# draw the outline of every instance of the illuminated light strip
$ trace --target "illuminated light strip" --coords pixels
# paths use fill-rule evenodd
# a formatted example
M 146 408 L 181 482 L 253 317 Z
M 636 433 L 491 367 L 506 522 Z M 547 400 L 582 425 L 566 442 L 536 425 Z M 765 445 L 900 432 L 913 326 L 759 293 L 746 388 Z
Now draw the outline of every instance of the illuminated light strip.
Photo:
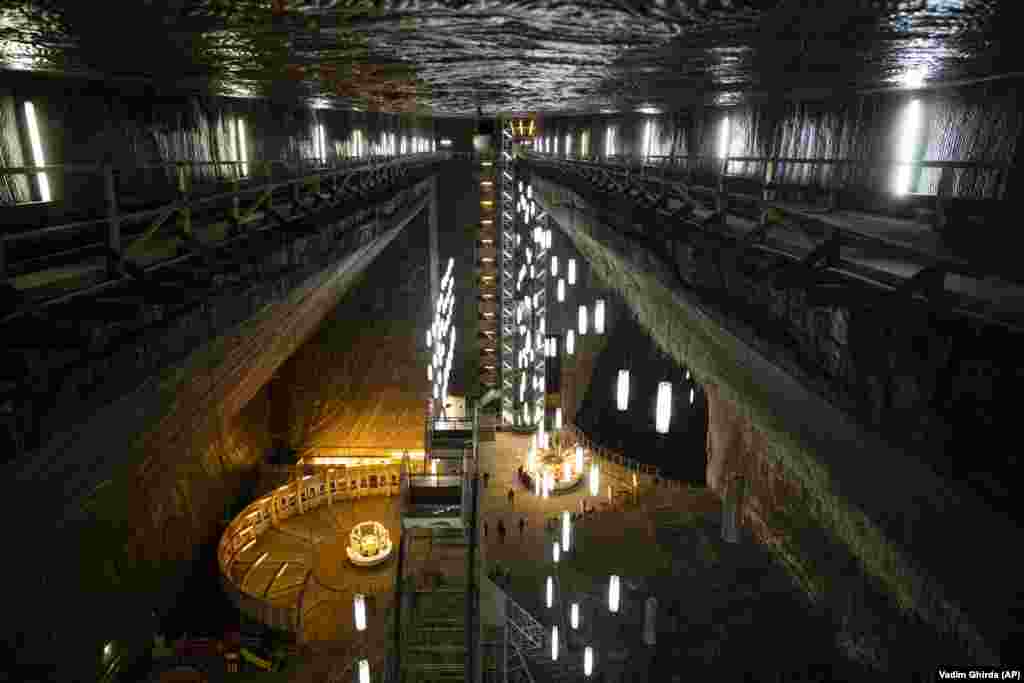
M 264 552 L 253 564 L 248 567 L 238 584 L 240 588 L 244 591 L 246 582 L 253 571 L 259 567 L 269 556 L 269 552 Z
M 913 167 L 907 162 L 912 162 L 919 139 L 919 134 L 921 122 L 921 104 L 919 99 L 913 99 L 906 106 L 900 133 L 897 162 L 902 162 L 897 168 L 893 190 L 896 195 L 904 195 L 910 192 Z
M 248 167 L 248 160 L 246 138 L 246 132 L 244 119 L 238 118 L 237 123 L 238 146 L 239 158 L 241 162 L 241 175 L 247 176 L 249 172 Z
M 38 167 L 45 166 L 45 161 L 37 119 L 34 104 L 30 101 L 26 101 L 24 105 L 30 141 L 33 157 L 34 165 Z M 39 172 L 36 175 L 42 202 L 47 202 L 51 201 L 51 193 L 48 178 L 45 172 Z
M 278 570 L 271 581 L 269 582 L 267 587 L 264 593 L 265 598 L 270 592 L 275 582 L 281 577 L 291 563 L 287 562 L 287 561 L 282 563 L 281 567 Z

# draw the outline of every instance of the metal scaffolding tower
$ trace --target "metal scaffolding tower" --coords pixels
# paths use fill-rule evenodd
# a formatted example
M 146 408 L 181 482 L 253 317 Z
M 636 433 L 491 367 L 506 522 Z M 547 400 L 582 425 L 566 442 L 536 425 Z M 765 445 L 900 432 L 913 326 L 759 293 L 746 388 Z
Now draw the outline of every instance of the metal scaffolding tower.
M 503 121 L 499 138 L 498 170 L 500 205 L 499 215 L 500 251 L 500 337 L 499 370 L 502 399 L 501 404 L 501 424 L 513 425 L 516 414 L 516 353 L 515 286 L 516 266 L 515 238 L 516 220 L 514 151 L 513 146 L 515 133 L 512 120 Z

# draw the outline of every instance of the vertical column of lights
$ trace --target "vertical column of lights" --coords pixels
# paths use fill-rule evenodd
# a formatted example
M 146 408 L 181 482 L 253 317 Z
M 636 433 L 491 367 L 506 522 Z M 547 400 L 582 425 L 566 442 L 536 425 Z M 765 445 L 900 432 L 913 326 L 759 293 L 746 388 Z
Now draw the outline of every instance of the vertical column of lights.
M 532 220 L 531 231 L 534 241 L 533 249 L 535 264 L 530 305 L 532 341 L 531 349 L 533 396 L 533 421 L 539 423 L 542 433 L 545 428 L 544 422 L 546 411 L 546 364 L 544 354 L 544 344 L 546 328 L 547 300 L 547 285 L 549 273 L 548 260 L 551 249 L 552 233 L 549 218 L 534 201 L 532 187 L 527 187 L 527 193 Z
M 435 305 L 435 314 L 431 329 L 426 336 L 431 345 L 431 365 L 428 369 L 428 380 L 432 382 L 432 397 L 435 402 L 445 400 L 451 370 L 456 332 L 452 323 L 454 303 L 453 271 L 454 259 L 450 257 L 446 270 L 441 282 L 441 290 Z
M 489 389 L 498 387 L 500 380 L 499 328 L 502 316 L 502 298 L 499 291 L 500 267 L 495 261 L 500 261 L 497 235 L 495 229 L 495 213 L 500 210 L 501 199 L 495 199 L 495 186 L 494 167 L 492 162 L 485 162 L 491 165 L 481 164 L 480 173 L 481 209 L 478 268 L 479 272 L 478 290 L 480 303 L 479 330 L 483 340 L 480 349 L 481 384 Z
M 515 283 L 517 335 L 517 350 L 516 365 L 518 377 L 518 389 L 515 414 L 517 423 L 524 426 L 532 424 L 533 416 L 531 400 L 533 393 L 530 371 L 532 360 L 532 280 L 536 270 L 533 255 L 535 250 L 530 228 L 536 204 L 532 201 L 532 186 L 518 179 L 515 185 L 516 195 L 516 247 L 515 252 L 519 266 Z
M 516 321 L 519 336 L 516 364 L 519 376 L 516 412 L 519 423 L 525 426 L 533 426 L 543 416 L 544 374 L 544 326 L 546 271 L 544 260 L 546 250 L 542 216 L 533 197 L 533 189 L 528 181 L 516 180 L 516 217 L 519 228 L 517 235 L 517 260 L 520 265 L 516 278 L 515 289 L 517 298 Z
M 509 119 L 502 127 L 502 133 L 499 139 L 498 167 L 497 172 L 500 207 L 497 213 L 499 225 L 500 321 L 500 349 L 499 368 L 501 392 L 501 418 L 504 425 L 513 425 L 518 417 L 517 384 L 516 380 L 517 366 L 517 326 L 516 313 L 517 301 L 515 296 L 517 215 L 516 202 L 516 187 L 512 148 L 514 140 L 513 122 Z

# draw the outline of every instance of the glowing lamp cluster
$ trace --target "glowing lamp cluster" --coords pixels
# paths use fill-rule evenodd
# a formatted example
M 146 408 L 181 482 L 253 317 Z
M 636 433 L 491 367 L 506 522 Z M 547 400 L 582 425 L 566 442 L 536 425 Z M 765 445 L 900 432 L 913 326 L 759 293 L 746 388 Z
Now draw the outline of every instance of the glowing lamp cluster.
M 393 550 L 393 545 L 386 528 L 381 523 L 374 521 L 366 521 L 355 525 L 350 535 L 350 542 L 346 549 L 350 561 L 355 565 L 361 567 L 368 567 L 380 564 L 390 556 Z M 355 606 L 358 627 L 359 607 L 357 602 Z
M 435 305 L 435 313 L 432 327 L 427 332 L 426 339 L 432 353 L 432 359 L 427 371 L 428 379 L 432 384 L 432 395 L 434 400 L 442 400 L 446 397 L 454 353 L 456 331 L 452 323 L 455 298 L 453 273 L 454 259 L 450 257 L 444 277 L 441 282 L 441 291 Z

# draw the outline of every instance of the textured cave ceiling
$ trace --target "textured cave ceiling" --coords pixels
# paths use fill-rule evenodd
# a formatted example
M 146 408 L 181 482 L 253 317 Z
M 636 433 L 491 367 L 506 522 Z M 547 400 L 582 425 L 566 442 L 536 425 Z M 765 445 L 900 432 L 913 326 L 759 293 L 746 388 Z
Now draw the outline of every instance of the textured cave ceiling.
M 594 112 L 651 107 L 667 108 L 690 103 L 733 104 L 751 96 L 816 94 L 898 86 L 914 80 L 930 84 L 1008 74 L 1020 69 L 1022 51 L 1009 33 L 1016 24 L 1009 16 L 1016 0 L 646 0 L 421 2 L 417 0 L 112 0 L 99 4 L 77 0 L 0 1 L 0 63 L 6 68 L 140 79 L 158 84 L 210 89 L 220 94 L 298 98 L 330 106 L 459 115 L 523 112 Z

